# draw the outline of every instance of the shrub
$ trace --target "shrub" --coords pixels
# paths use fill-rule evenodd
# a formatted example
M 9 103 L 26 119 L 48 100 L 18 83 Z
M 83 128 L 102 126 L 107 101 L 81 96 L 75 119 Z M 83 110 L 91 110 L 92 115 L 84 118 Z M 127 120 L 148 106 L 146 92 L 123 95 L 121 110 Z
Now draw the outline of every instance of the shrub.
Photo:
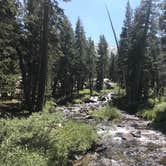
M 68 122 L 64 127 L 59 130 L 56 131 L 52 130 L 52 132 L 50 134 L 53 146 L 56 151 L 54 149 L 53 153 L 51 150 L 49 156 L 53 156 L 50 158 L 52 158 L 51 162 L 57 160 L 59 165 L 66 165 L 67 163 L 68 158 L 73 158 L 73 155 L 76 154 L 84 154 L 87 150 L 91 148 L 92 144 L 93 144 L 97 137 L 95 132 L 94 131 L 90 126 L 84 124 L 80 124 L 72 122 Z
M 39 154 L 35 152 L 31 152 L 25 149 L 26 148 L 22 149 L 21 147 L 18 146 L 16 147 L 8 146 L 10 145 L 3 143 L 5 144 L 1 145 L 1 149 L 0 154 L 1 158 L 0 163 L 1 166 L 23 166 L 32 166 L 36 165 L 41 166 L 46 166 L 47 164 L 47 159 L 46 157 Z
M 96 111 L 92 113 L 92 116 L 98 120 L 119 120 L 121 116 L 121 114 L 119 110 L 115 107 L 109 104 L 108 104 L 100 110 Z
M 30 118 L 24 119 L 0 120 L 0 150 L 1 148 L 0 155 L 0 165 L 4 166 L 13 165 L 19 166 L 23 165 L 27 166 L 36 165 L 42 166 L 51 165 L 59 166 L 61 165 L 66 166 L 71 158 L 76 154 L 85 153 L 92 145 L 96 138 L 96 134 L 94 130 L 90 126 L 85 124 L 67 121 L 63 116 L 55 114 L 51 114 L 45 113 L 41 114 L 33 114 Z

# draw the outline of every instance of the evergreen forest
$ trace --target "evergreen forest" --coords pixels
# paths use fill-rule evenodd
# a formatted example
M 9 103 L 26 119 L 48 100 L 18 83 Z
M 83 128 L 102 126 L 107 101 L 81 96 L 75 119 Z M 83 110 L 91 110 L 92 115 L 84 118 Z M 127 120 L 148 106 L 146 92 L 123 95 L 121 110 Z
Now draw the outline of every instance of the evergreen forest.
M 86 30 L 83 24 L 82 18 L 78 17 L 76 24 L 74 28 L 64 10 L 60 5 L 60 0 L 0 0 L 0 166 L 7 166 L 123 166 L 162 166 L 166 165 L 166 0 L 141 0 L 139 5 L 136 9 L 132 9 L 130 1 L 126 1 L 126 11 L 120 36 L 117 36 L 110 9 L 106 7 L 108 26 L 112 32 L 116 45 L 112 48 L 106 38 L 112 36 L 106 36 L 101 33 L 98 43 L 86 34 Z M 72 3 L 72 0 L 62 0 L 67 3 Z

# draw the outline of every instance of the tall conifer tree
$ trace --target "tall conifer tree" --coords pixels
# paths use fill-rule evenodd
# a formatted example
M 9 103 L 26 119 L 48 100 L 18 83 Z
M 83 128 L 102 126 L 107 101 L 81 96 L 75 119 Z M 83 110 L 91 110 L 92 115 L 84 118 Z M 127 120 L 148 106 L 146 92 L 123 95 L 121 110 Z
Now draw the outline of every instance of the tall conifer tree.
M 130 44 L 131 36 L 132 19 L 132 11 L 129 0 L 127 3 L 125 18 L 124 23 L 120 37 L 120 42 L 119 49 L 120 49 L 119 51 L 120 55 L 118 57 L 118 70 L 119 68 L 118 72 L 120 84 L 121 86 L 125 86 L 126 87 L 128 75 L 128 65 L 127 67 L 128 61 L 128 57 Z
M 15 0 L 1 0 L 0 3 L 0 97 L 4 97 L 5 98 L 9 96 L 7 95 L 13 96 L 16 89 L 16 83 L 18 80 L 19 73 L 18 70 L 18 65 L 17 46 L 18 33 L 18 29 L 19 29 L 17 20 L 18 14 L 19 3 Z
M 88 72 L 87 71 L 89 83 L 90 95 L 93 95 L 94 83 L 95 74 L 96 64 L 96 54 L 95 50 L 94 41 L 90 38 L 89 37 L 88 43 L 87 56 L 88 56 L 87 60 Z
M 74 85 L 74 74 L 75 70 L 74 65 L 75 67 L 75 62 L 74 55 L 75 57 L 74 42 L 74 33 L 70 23 L 69 22 L 66 16 L 64 19 L 62 23 L 62 28 L 60 34 L 60 40 L 61 38 L 60 44 L 61 52 L 61 56 L 55 65 L 56 65 L 56 69 L 55 70 L 56 76 L 54 81 L 55 83 L 53 89 L 54 89 L 54 93 L 56 97 L 68 97 L 66 98 L 72 97 L 73 93 Z
M 87 50 L 87 43 L 85 34 L 84 29 L 81 23 L 81 21 L 79 18 L 76 24 L 75 37 L 75 48 L 76 52 L 75 61 L 75 66 L 76 70 L 75 68 L 76 73 L 75 71 L 76 85 L 77 91 L 78 93 L 80 89 L 83 89 L 83 86 L 86 79 L 86 74 L 87 70 L 86 66 Z
M 151 13 L 152 5 L 152 0 L 142 0 L 139 8 L 136 9 L 134 21 L 132 27 L 131 44 L 129 49 L 128 68 L 128 73 L 127 88 L 126 86 L 128 99 L 128 104 L 132 106 L 136 105 L 136 104 L 142 95 L 142 85 L 141 85 L 143 77 L 143 67 L 145 59 L 146 43 L 147 38 L 147 34 L 149 27 L 149 21 Z
M 102 35 L 101 34 L 99 43 L 98 48 L 98 57 L 99 55 L 97 62 L 97 73 L 96 88 L 98 90 L 102 90 L 103 88 L 103 81 L 104 79 L 107 75 L 108 58 L 108 45 L 104 35 Z

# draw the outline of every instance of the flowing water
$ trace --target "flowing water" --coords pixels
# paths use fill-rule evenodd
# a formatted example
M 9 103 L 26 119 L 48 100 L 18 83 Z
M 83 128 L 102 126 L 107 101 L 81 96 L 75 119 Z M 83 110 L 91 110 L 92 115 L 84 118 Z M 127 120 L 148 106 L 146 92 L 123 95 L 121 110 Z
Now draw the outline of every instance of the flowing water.
M 98 144 L 100 145 L 94 151 L 90 152 L 84 156 L 76 156 L 77 160 L 74 165 L 77 166 L 161 166 L 166 165 L 166 136 L 159 131 L 152 128 L 151 121 L 146 121 L 137 117 L 134 115 L 130 115 L 123 111 L 121 111 L 122 115 L 122 119 L 119 123 L 114 123 L 110 121 L 104 121 L 95 126 L 97 132 L 99 137 Z M 70 118 L 78 121 L 82 121 L 93 125 L 94 119 L 92 118 L 90 113 L 94 110 L 99 109 L 104 105 L 111 100 L 111 94 L 108 94 L 102 97 L 105 98 L 100 101 L 98 97 L 94 97 L 91 99 L 93 102 L 81 104 L 76 104 L 71 106 L 67 106 L 56 108 L 64 113 L 67 118 Z

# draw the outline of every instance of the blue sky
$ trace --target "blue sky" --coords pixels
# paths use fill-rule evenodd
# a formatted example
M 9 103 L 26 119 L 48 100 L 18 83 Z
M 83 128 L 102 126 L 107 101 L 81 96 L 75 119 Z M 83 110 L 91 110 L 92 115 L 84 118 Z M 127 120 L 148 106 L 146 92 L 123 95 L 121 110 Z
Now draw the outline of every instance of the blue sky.
M 115 45 L 115 43 L 108 19 L 108 17 L 105 8 L 105 3 L 106 3 L 110 11 L 112 19 L 119 40 L 119 34 L 120 34 L 124 19 L 127 0 L 71 0 L 71 2 L 65 3 L 61 1 L 60 0 L 60 5 L 64 10 L 65 13 L 68 17 L 72 24 L 73 28 L 75 28 L 75 26 L 78 16 L 81 20 L 87 37 L 91 37 L 96 43 L 98 43 L 99 37 L 99 35 L 104 34 L 109 44 L 114 45 Z M 130 0 L 131 6 L 133 8 L 137 7 L 139 5 L 141 0 Z

